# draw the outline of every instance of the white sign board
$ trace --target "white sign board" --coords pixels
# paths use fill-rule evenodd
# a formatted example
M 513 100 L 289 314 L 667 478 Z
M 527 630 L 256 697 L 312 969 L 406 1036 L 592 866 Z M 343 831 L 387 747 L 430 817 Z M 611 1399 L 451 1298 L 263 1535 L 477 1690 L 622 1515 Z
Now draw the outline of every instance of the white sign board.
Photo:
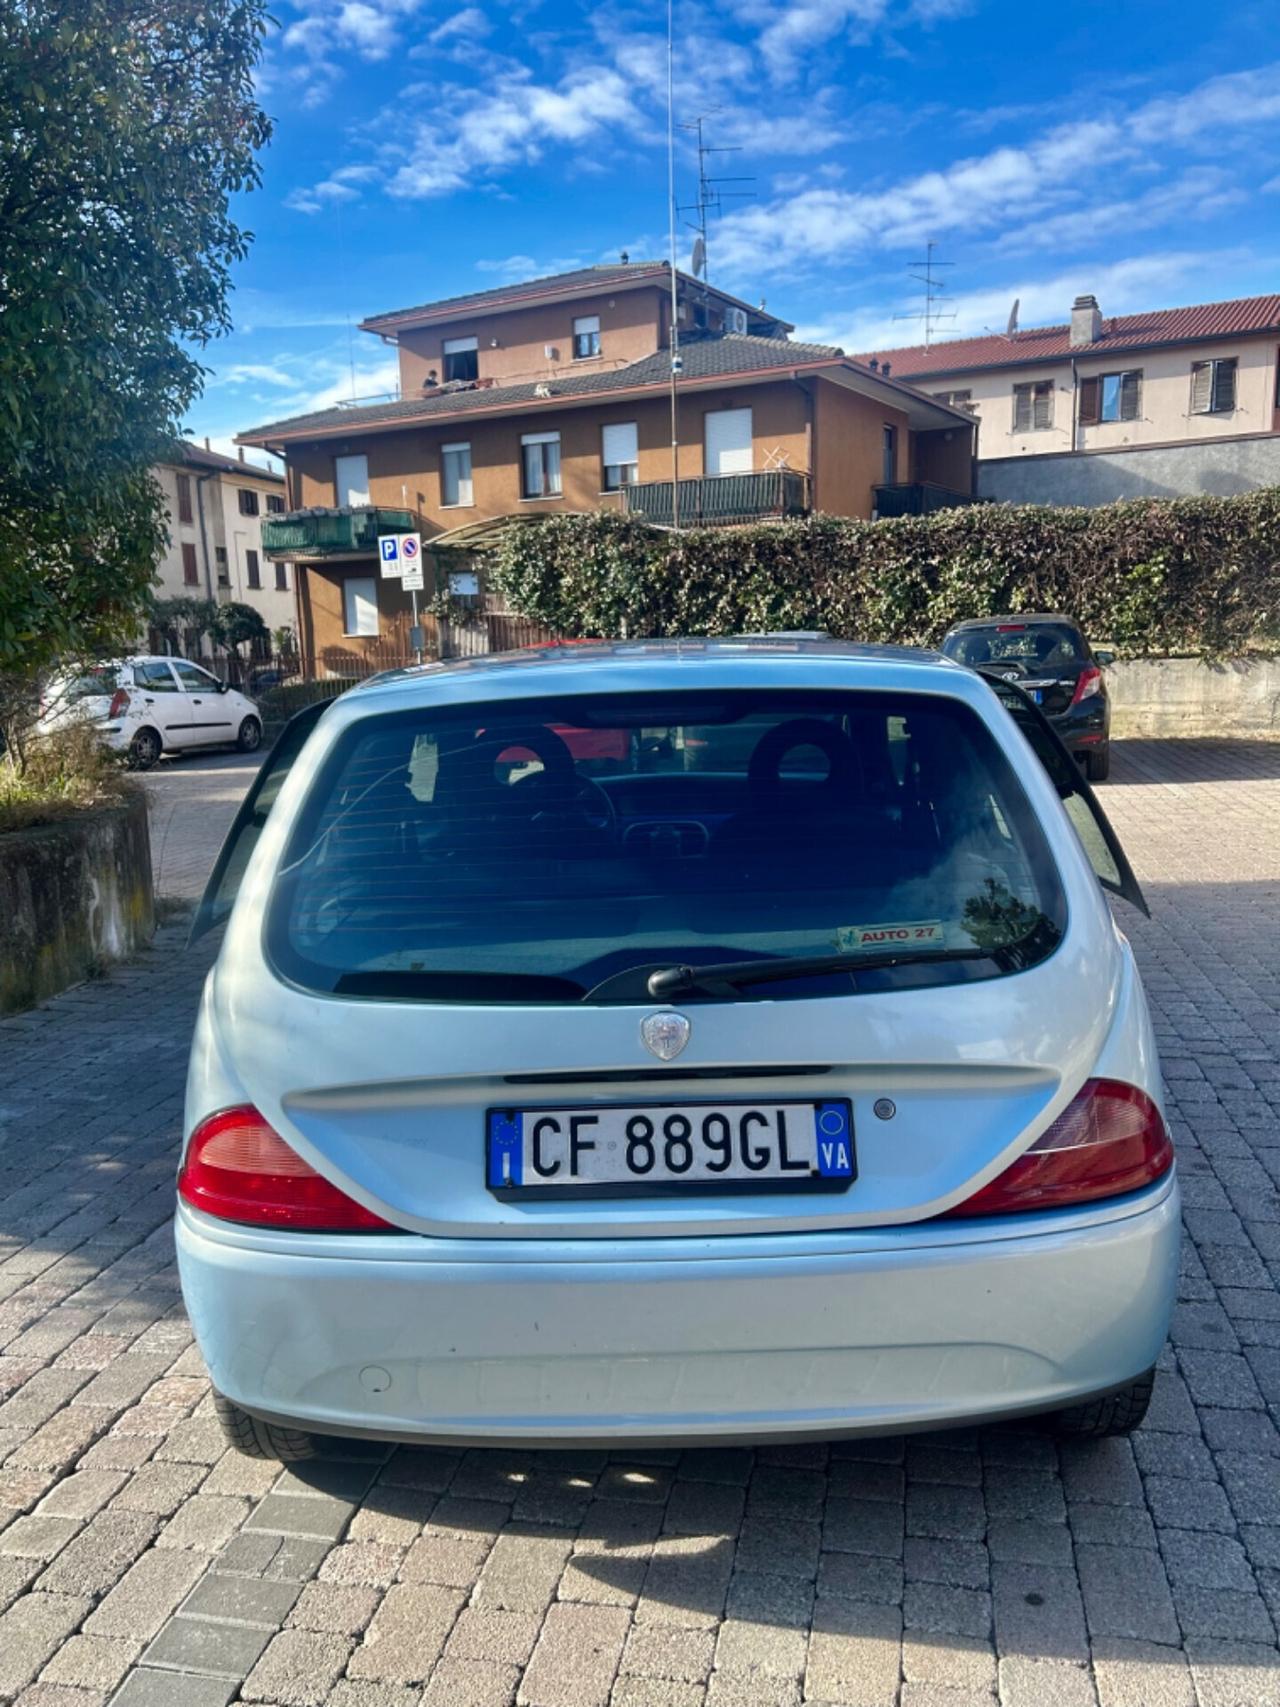
M 379 536 L 380 571 L 383 578 L 399 578 L 402 573 L 402 562 L 400 552 L 400 539 L 398 535 Z
M 420 536 L 417 532 L 398 536 L 399 554 L 402 584 L 408 590 L 423 590 L 425 586 L 424 572 Z

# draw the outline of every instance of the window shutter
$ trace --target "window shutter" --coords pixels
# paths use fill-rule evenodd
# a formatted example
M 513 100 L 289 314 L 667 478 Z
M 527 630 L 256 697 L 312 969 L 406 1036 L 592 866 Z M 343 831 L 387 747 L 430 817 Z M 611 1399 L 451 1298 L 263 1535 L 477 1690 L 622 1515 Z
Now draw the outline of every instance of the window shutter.
M 1130 370 L 1121 375 L 1120 420 L 1131 421 L 1140 418 L 1141 406 L 1140 399 L 1142 374 L 1140 370 Z
M 623 423 L 603 426 L 602 460 L 605 467 L 624 466 L 638 462 L 637 423 Z
M 1014 386 L 1014 430 L 1019 432 L 1029 430 L 1032 424 L 1032 388 L 1026 384 Z
M 1217 361 L 1213 365 L 1213 398 L 1212 407 L 1215 412 L 1223 411 L 1228 412 L 1235 409 L 1236 373 L 1236 360 L 1232 358 Z
M 709 477 L 751 472 L 753 468 L 752 410 L 748 407 L 719 411 L 709 411 L 705 417 L 705 468 Z
M 1212 364 L 1208 362 L 1192 362 L 1191 412 L 1196 414 L 1209 412 L 1212 401 Z
M 1101 402 L 1101 380 L 1098 376 L 1084 379 L 1081 383 L 1079 411 L 1079 421 L 1081 425 L 1097 424 L 1100 420 Z
M 1053 395 L 1052 382 L 1040 382 L 1035 387 L 1033 422 L 1035 429 L 1049 428 L 1052 424 L 1052 415 Z

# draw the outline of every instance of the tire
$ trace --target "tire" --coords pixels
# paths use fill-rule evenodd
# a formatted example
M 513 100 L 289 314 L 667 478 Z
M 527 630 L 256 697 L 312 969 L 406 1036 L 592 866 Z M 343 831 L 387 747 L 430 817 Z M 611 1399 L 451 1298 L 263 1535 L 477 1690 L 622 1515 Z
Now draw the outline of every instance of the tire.
M 158 732 L 148 726 L 136 731 L 127 752 L 127 764 L 129 769 L 139 771 L 149 770 L 157 764 L 163 751 L 163 745 Z
M 1110 745 L 1106 745 L 1087 755 L 1087 777 L 1090 782 L 1105 782 L 1109 776 L 1111 765 Z
M 1047 1419 L 1053 1432 L 1062 1437 L 1080 1439 L 1096 1439 L 1129 1434 L 1139 1426 L 1145 1418 L 1153 1392 L 1155 1373 L 1153 1368 L 1122 1390 L 1085 1404 L 1054 1413 Z
M 257 717 L 245 717 L 240 726 L 235 744 L 239 751 L 245 753 L 252 753 L 260 747 L 262 739 L 262 727 Z
M 289 1463 L 310 1459 L 316 1455 L 317 1447 L 314 1437 L 305 1431 L 272 1424 L 256 1418 L 215 1390 L 213 1395 L 215 1410 L 224 1436 L 229 1446 L 251 1457 Z

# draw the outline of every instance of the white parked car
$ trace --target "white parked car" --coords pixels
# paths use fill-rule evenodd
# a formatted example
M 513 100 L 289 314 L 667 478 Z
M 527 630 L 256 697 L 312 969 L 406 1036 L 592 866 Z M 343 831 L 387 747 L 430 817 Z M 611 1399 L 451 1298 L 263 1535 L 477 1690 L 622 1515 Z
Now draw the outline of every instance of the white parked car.
M 1099 884 L 1144 902 L 1081 771 L 1025 696 L 932 654 L 787 639 L 555 648 L 389 674 L 295 718 L 258 777 L 218 863 L 194 930 L 231 917 L 197 1018 L 175 1232 L 183 1291 L 230 1439 L 259 1455 L 299 1456 L 319 1434 L 480 1443 L 815 1438 L 1048 1412 L 1069 1433 L 1123 1432 L 1143 1417 L 1176 1290 L 1180 1210 L 1156 1053 L 1138 969 Z
M 155 765 L 163 753 L 232 744 L 244 752 L 257 751 L 263 735 L 258 705 L 203 668 L 184 659 L 161 656 L 140 656 L 53 675 L 43 689 L 38 729 L 46 733 L 79 721 L 91 725 L 111 749 L 125 753 L 131 766 L 142 771 Z

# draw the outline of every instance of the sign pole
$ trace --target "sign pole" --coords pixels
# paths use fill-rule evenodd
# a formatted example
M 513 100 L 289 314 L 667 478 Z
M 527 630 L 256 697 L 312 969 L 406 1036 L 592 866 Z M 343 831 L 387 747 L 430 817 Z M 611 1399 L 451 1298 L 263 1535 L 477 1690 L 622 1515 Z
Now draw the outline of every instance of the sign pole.
M 412 623 L 414 636 L 417 641 L 416 650 L 416 661 L 420 666 L 424 660 L 424 648 L 422 644 L 423 636 L 419 621 L 418 600 L 417 588 L 412 588 L 411 592 L 412 610 Z

